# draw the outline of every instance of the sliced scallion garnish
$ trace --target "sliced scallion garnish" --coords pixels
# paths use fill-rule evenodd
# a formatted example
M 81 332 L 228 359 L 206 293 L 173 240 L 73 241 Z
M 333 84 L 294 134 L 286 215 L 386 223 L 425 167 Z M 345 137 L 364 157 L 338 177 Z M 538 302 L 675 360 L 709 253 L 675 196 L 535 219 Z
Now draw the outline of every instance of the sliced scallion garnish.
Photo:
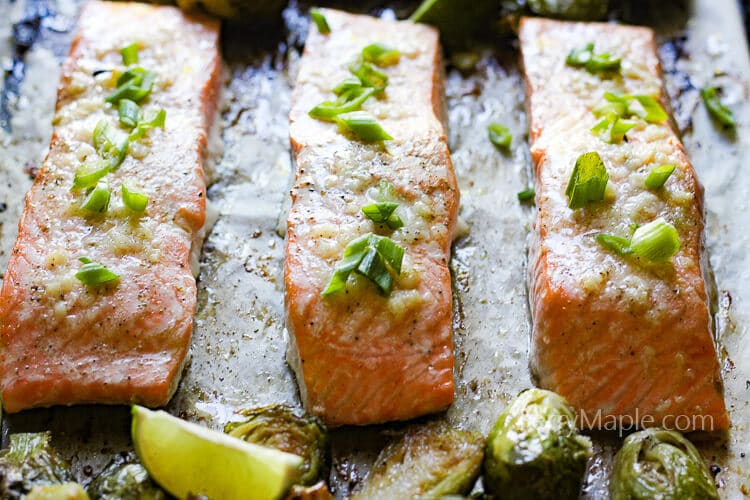
M 129 141 L 135 141 L 140 139 L 145 134 L 147 130 L 154 128 L 165 128 L 166 112 L 164 109 L 160 109 L 150 120 L 142 120 L 138 122 L 135 128 L 131 133 L 129 137 Z
M 358 61 L 349 65 L 349 71 L 355 76 L 359 78 L 363 86 L 373 88 L 380 92 L 385 89 L 388 83 L 388 76 L 384 73 L 377 69 L 370 63 L 366 61 Z
M 142 212 L 146 209 L 149 199 L 148 195 L 146 194 L 129 181 L 125 181 L 121 187 L 123 203 L 129 209 L 135 212 Z
M 727 127 L 733 128 L 737 125 L 733 115 L 732 110 L 723 104 L 720 99 L 716 88 L 712 87 L 707 87 L 700 90 L 702 99 L 711 116 L 713 117 L 723 125 Z
M 78 260 L 84 264 L 79 269 L 75 276 L 77 279 L 86 285 L 95 286 L 114 281 L 120 279 L 119 275 L 114 273 L 102 265 L 93 261 L 86 257 L 82 257 Z
M 594 49 L 594 43 L 587 43 L 586 45 L 576 48 L 571 49 L 566 58 L 566 64 L 575 67 L 582 67 L 592 58 Z
M 326 18 L 320 10 L 316 8 L 311 8 L 309 12 L 312 20 L 321 34 L 329 34 L 331 30 Z
M 612 112 L 596 124 L 591 130 L 593 132 L 601 136 L 604 141 L 611 143 L 617 143 L 623 140 L 627 132 L 631 129 L 637 126 L 637 122 L 621 118 L 613 112 Z
M 334 95 L 340 96 L 361 89 L 363 85 L 359 78 L 354 76 L 347 77 L 333 89 Z
M 404 224 L 401 218 L 393 213 L 399 205 L 398 203 L 390 202 L 378 202 L 362 207 L 362 211 L 366 217 L 376 223 L 385 224 L 391 229 L 395 230 L 401 228 Z
M 611 108 L 620 110 L 619 117 L 639 117 L 649 123 L 661 123 L 668 119 L 668 115 L 656 99 L 650 96 L 644 95 L 623 95 L 607 92 L 603 95 L 605 99 L 609 104 L 604 105 Z M 631 104 L 632 100 L 638 102 L 640 106 L 633 107 Z M 598 109 L 601 111 L 601 106 L 594 110 L 595 115 Z
M 385 131 L 375 118 L 369 113 L 362 111 L 355 111 L 338 115 L 335 119 L 340 129 L 353 135 L 365 142 L 372 142 L 388 140 L 392 140 L 394 138 Z
M 494 145 L 498 147 L 507 149 L 511 144 L 512 139 L 512 135 L 507 127 L 501 124 L 497 123 L 493 123 L 488 126 L 488 135 L 490 140 Z
M 630 249 L 635 256 L 653 262 L 665 262 L 672 258 L 680 249 L 680 244 L 679 235 L 676 229 L 670 224 L 660 217 L 653 221 L 637 228 L 633 234 L 630 243 Z
M 104 177 L 96 183 L 96 184 L 88 193 L 81 206 L 81 208 L 87 211 L 95 213 L 103 213 L 107 211 L 111 197 L 109 185 L 106 177 Z
M 121 99 L 118 104 L 118 109 L 119 121 L 125 128 L 131 129 L 136 126 L 140 118 L 140 107 L 135 102 L 128 99 Z
M 535 190 L 531 188 L 527 188 L 517 193 L 517 197 L 519 202 L 524 203 L 533 203 L 535 196 Z
M 577 160 L 574 167 L 565 193 L 569 198 L 569 208 L 574 209 L 582 208 L 593 202 L 603 200 L 607 182 L 609 177 L 603 161 L 597 152 L 589 152 L 581 155 Z
M 662 188 L 675 169 L 675 165 L 670 164 L 668 165 L 663 165 L 652 168 L 645 180 L 645 184 L 649 189 L 656 190 Z
M 594 43 L 588 43 L 585 45 L 571 50 L 566 57 L 566 64 L 573 67 L 582 67 L 591 73 L 606 72 L 610 72 L 619 70 L 621 65 L 621 59 L 609 53 L 594 53 Z
M 93 133 L 93 140 L 94 146 L 101 157 L 110 162 L 109 169 L 113 170 L 117 169 L 124 159 L 127 153 L 129 140 L 128 136 L 111 126 L 106 120 L 102 119 L 97 124 Z
M 110 163 L 107 161 L 97 159 L 83 164 L 78 167 L 75 173 L 72 190 L 87 189 L 94 187 L 98 181 L 108 174 L 110 170 Z
M 399 63 L 400 57 L 400 51 L 386 46 L 379 43 L 373 43 L 363 48 L 362 55 L 364 61 L 370 62 L 380 67 L 385 67 L 394 65 Z
M 378 288 L 381 294 L 389 296 L 392 289 L 393 280 L 392 273 L 400 276 L 403 257 L 405 250 L 389 238 L 369 233 L 360 237 L 348 244 L 344 251 L 344 257 L 340 262 L 326 287 L 322 292 L 322 296 L 328 296 L 345 290 L 347 281 L 352 272 L 356 272 L 369 278 Z
M 146 98 L 152 91 L 156 77 L 156 73 L 138 67 L 127 70 L 117 79 L 117 88 L 105 100 L 116 105 L 121 99 L 129 99 L 137 103 Z
M 602 233 L 601 233 L 596 236 L 597 242 L 607 249 L 621 256 L 632 253 L 630 246 L 630 240 L 620 236 Z
M 137 43 L 132 43 L 120 49 L 120 52 L 122 57 L 123 65 L 127 66 L 138 63 L 138 47 Z
M 310 110 L 309 115 L 314 118 L 327 121 L 334 121 L 336 116 L 347 113 L 359 110 L 364 102 L 377 91 L 373 88 L 361 88 L 357 90 L 353 90 L 346 94 L 344 94 L 336 101 L 325 101 L 319 104 Z

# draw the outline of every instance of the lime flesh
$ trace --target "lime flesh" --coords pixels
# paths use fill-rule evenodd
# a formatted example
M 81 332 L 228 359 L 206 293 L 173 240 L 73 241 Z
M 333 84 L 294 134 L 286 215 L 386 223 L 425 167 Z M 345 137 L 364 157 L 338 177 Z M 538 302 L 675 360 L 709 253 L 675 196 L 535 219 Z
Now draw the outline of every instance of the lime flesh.
M 153 411 L 133 405 L 131 433 L 137 455 L 151 477 L 170 493 L 179 499 L 186 499 L 190 495 L 204 495 L 213 500 L 273 500 L 281 497 L 300 475 L 300 466 L 303 460 L 298 456 L 247 442 L 175 417 L 163 411 Z

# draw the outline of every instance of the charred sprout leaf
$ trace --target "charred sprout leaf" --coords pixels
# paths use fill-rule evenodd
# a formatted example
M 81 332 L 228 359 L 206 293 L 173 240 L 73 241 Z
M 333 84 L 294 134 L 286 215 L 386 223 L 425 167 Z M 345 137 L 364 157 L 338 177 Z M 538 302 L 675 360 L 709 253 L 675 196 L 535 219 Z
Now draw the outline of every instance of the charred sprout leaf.
M 53 485 L 35 486 L 23 500 L 89 500 L 89 497 L 81 485 L 72 482 L 59 485 Z
M 606 15 L 608 7 L 608 0 L 528 0 L 528 7 L 535 13 L 543 16 L 574 20 L 596 20 L 601 19 Z
M 480 472 L 483 454 L 484 439 L 478 434 L 465 431 L 430 426 L 409 432 L 399 441 L 388 446 L 381 452 L 372 469 L 363 488 L 352 497 L 358 499 L 383 498 L 438 498 L 444 495 L 463 494 L 470 492 Z
M 226 424 L 224 431 L 230 435 L 240 438 L 248 442 L 274 448 L 285 452 L 294 454 L 303 458 L 301 483 L 308 485 L 315 483 L 318 479 L 324 465 L 327 441 L 327 431 L 325 427 L 318 419 L 297 409 L 282 405 L 274 405 L 253 409 L 247 409 L 240 412 L 248 420 Z
M 92 500 L 165 500 L 167 495 L 149 476 L 145 468 L 139 463 L 135 454 L 131 452 L 127 454 L 117 455 L 88 486 L 88 492 Z
M 552 392 L 539 389 L 531 389 L 521 393 L 500 415 L 489 435 L 483 465 L 485 490 L 504 499 L 534 499 L 538 498 L 577 499 L 592 447 L 589 438 L 577 434 L 574 412 L 564 398 Z
M 321 481 L 311 486 L 294 485 L 287 495 L 285 500 L 333 500 L 334 497 L 331 494 L 325 481 Z
M 59 485 L 73 480 L 68 463 L 59 457 L 50 444 L 51 435 L 48 431 L 43 433 L 20 433 L 10 435 L 9 448 L 0 452 L 0 498 L 9 499 L 21 498 L 28 494 L 34 486 Z
M 699 452 L 690 442 L 677 432 L 660 429 L 647 429 L 628 436 L 620 450 L 615 457 L 610 485 L 610 493 L 612 500 L 631 500 L 659 498 L 664 499 L 719 499 L 714 481 Z

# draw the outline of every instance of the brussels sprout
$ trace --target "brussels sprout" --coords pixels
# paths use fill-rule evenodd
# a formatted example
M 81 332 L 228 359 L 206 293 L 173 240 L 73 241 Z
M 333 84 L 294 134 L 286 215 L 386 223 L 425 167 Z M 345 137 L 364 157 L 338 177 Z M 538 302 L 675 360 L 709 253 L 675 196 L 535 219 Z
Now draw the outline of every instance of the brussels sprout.
M 250 0 L 176 0 L 177 6 L 184 10 L 189 10 L 202 9 L 209 13 L 228 20 L 240 22 L 253 23 L 258 22 L 258 20 L 266 21 L 279 15 L 281 11 L 286 4 L 286 0 L 266 0 L 262 1 Z M 157 0 L 160 4 L 163 0 Z
M 51 435 L 48 431 L 41 433 L 19 433 L 10 435 L 9 448 L 0 452 L 0 498 L 9 499 L 22 498 L 31 491 L 34 486 L 57 485 L 73 481 L 68 462 L 59 457 L 50 444 Z
M 434 25 L 439 29 L 442 41 L 450 47 L 460 47 L 467 46 L 476 35 L 491 29 L 492 21 L 500 17 L 500 3 L 496 0 L 473 0 L 469 2 L 462 0 L 424 0 L 411 17 L 412 21 Z
M 666 500 L 701 499 L 719 499 L 715 483 L 698 450 L 678 432 L 659 429 L 648 429 L 634 433 L 626 438 L 622 447 L 615 456 L 610 486 L 610 493 L 612 500 L 648 499 L 657 498 Z
M 167 498 L 166 494 L 149 476 L 146 470 L 137 460 L 135 453 L 131 452 L 126 454 L 117 455 L 88 486 L 88 493 L 92 499 L 113 500 L 162 500 Z
M 34 486 L 28 494 L 24 498 L 24 500 L 89 500 L 89 497 L 81 485 L 74 483 L 66 483 L 58 485 L 54 485 Z
M 545 16 L 574 20 L 596 20 L 601 19 L 606 15 L 608 8 L 608 0 L 528 0 L 528 4 L 530 8 L 534 13 Z
M 333 500 L 333 497 L 324 481 L 321 481 L 311 486 L 294 485 L 286 497 L 286 500 Z
M 485 490 L 506 499 L 534 499 L 541 498 L 574 499 L 578 497 L 588 458 L 593 454 L 590 438 L 577 434 L 574 412 L 565 399 L 552 392 L 539 389 L 531 389 L 523 392 L 504 409 L 489 434 L 483 467 Z
M 315 483 L 319 477 L 325 461 L 326 446 L 328 441 L 326 428 L 318 419 L 299 410 L 283 405 L 274 405 L 255 409 L 246 409 L 241 412 L 243 416 L 248 417 L 247 421 L 230 423 L 226 425 L 224 431 L 229 434 L 249 442 L 275 448 L 282 451 L 298 455 L 304 459 L 302 469 L 303 473 L 300 482 L 307 485 Z
M 444 495 L 459 494 L 467 494 L 472 488 L 480 472 L 483 455 L 484 440 L 482 436 L 476 433 L 451 429 L 444 429 L 437 426 L 430 426 L 409 432 L 401 440 L 386 447 L 379 455 L 362 489 L 353 495 L 354 499 L 383 498 L 438 498 Z

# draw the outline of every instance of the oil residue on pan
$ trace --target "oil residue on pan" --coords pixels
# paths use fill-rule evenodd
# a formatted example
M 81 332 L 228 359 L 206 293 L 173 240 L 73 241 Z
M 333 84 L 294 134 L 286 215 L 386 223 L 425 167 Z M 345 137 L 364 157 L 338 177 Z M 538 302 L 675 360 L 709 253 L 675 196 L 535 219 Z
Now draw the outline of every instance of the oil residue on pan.
M 291 172 L 287 116 L 293 83 L 307 27 L 306 4 L 285 8 L 281 22 L 251 36 L 242 28 L 226 27 L 223 50 L 227 75 L 219 130 L 212 143 L 210 198 L 221 214 L 203 248 L 191 361 L 169 411 L 218 429 L 237 417 L 238 408 L 280 402 L 299 404 L 295 382 L 285 362 L 282 267 L 284 242 L 277 229 L 283 221 Z M 522 82 L 511 43 L 476 50 L 473 69 L 449 67 L 447 82 L 450 144 L 462 194 L 461 215 L 470 232 L 456 242 L 451 266 L 455 290 L 454 322 L 457 366 L 457 403 L 440 417 L 458 427 L 485 432 L 511 397 L 532 384 L 526 367 L 529 324 L 526 288 L 526 241 L 533 209 L 519 204 L 515 194 L 531 183 Z M 726 436 L 691 436 L 713 468 L 723 497 L 734 498 L 749 491 L 750 415 L 746 384 L 750 383 L 750 343 L 743 342 L 750 319 L 750 259 L 745 217 L 750 191 L 750 177 L 741 174 L 750 139 L 746 101 L 750 76 L 750 63 L 738 6 L 733 0 L 693 0 L 685 11 L 663 4 L 640 19 L 658 23 L 666 82 L 688 152 L 706 189 L 707 247 L 715 283 L 715 324 L 722 351 L 723 374 L 733 427 Z M 0 59 L 14 61 L 22 55 L 24 71 L 5 78 L 4 131 L 0 131 L 0 269 L 4 269 L 30 176 L 46 150 L 61 58 L 65 54 L 80 1 L 62 0 L 54 3 L 54 21 L 40 21 L 40 35 L 30 49 L 20 52 L 12 42 L 12 23 L 21 20 L 39 0 L 0 0 L 0 40 Z M 4 443 L 9 432 L 52 430 L 58 450 L 73 461 L 77 476 L 85 482 L 116 454 L 129 448 L 129 409 L 92 406 L 31 411 L 3 419 Z M 342 498 L 363 479 L 382 444 L 415 423 L 337 430 L 333 433 L 330 484 Z M 714 126 L 700 104 L 697 89 L 708 84 L 720 86 L 733 105 L 740 124 L 735 137 L 728 136 Z M 621 442 L 613 433 L 594 433 L 596 455 L 591 462 L 585 492 L 593 498 L 605 497 L 612 453 Z M 501 153 L 486 139 L 486 126 L 495 121 L 510 127 L 514 140 L 508 153 Z M 378 15 L 404 17 L 415 5 L 374 3 L 357 8 Z M 624 9 L 618 18 L 638 22 Z

